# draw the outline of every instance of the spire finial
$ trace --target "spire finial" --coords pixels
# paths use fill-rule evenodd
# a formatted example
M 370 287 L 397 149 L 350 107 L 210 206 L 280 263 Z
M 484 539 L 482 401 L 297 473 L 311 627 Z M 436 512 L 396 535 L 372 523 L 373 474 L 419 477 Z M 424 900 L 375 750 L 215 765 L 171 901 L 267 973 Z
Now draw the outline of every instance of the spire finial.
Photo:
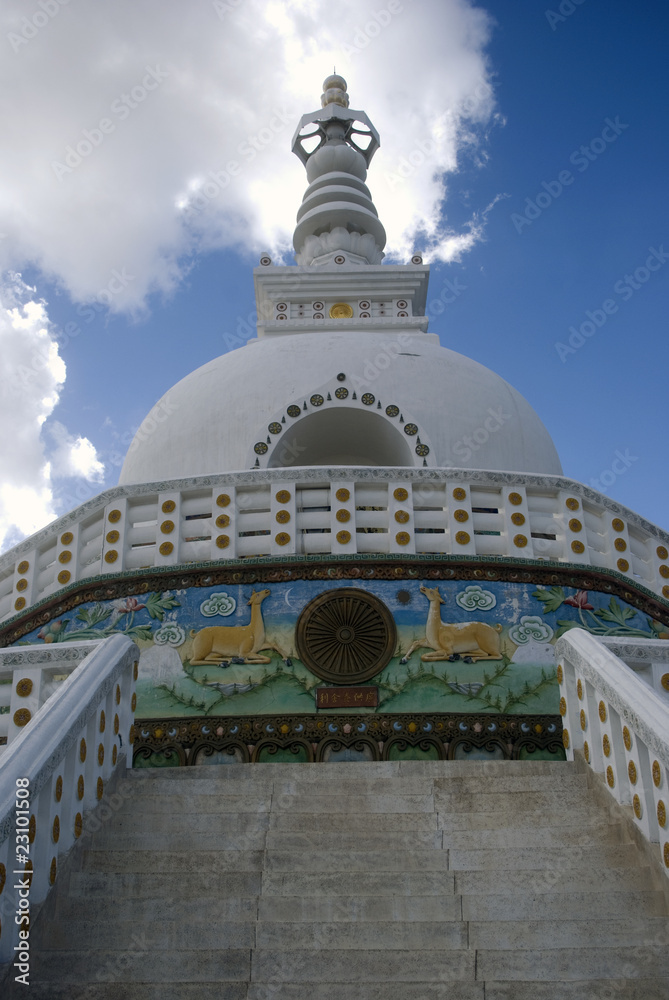
M 349 108 L 349 98 L 347 92 L 347 84 L 344 78 L 335 73 L 327 78 L 323 84 L 323 93 L 321 97 L 321 106 L 324 108 L 331 104 L 336 104 L 345 108 Z

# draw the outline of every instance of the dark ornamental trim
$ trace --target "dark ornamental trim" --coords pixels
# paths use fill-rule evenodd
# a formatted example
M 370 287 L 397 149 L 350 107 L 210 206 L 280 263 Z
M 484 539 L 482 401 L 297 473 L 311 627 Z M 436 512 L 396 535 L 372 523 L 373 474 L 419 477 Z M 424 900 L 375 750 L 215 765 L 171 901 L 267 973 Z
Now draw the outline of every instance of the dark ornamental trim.
M 298 760 L 311 763 L 327 760 L 330 753 L 345 750 L 359 751 L 362 759 L 373 761 L 393 759 L 392 753 L 417 748 L 434 759 L 447 760 L 464 757 L 473 750 L 484 750 L 498 758 L 519 759 L 522 755 L 548 750 L 558 760 L 564 760 L 561 717 L 552 715 L 450 714 L 423 713 L 408 714 L 324 714 L 319 715 L 171 718 L 134 721 L 133 766 L 150 766 L 153 755 L 161 755 L 162 761 L 156 760 L 156 766 L 195 766 L 203 764 L 216 753 L 229 754 L 233 763 L 259 762 L 269 759 L 279 751 L 288 751 Z

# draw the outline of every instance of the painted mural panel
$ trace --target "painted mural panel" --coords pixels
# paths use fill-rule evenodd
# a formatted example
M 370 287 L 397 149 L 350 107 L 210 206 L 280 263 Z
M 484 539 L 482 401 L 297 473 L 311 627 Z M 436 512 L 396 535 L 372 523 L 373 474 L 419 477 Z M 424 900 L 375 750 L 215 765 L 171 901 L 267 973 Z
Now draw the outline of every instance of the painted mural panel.
M 666 627 L 621 600 L 598 592 L 508 582 L 372 580 L 355 583 L 356 590 L 382 601 L 395 623 L 396 642 L 386 666 L 364 684 L 378 687 L 378 706 L 345 709 L 367 713 L 450 712 L 557 713 L 559 697 L 555 671 L 554 642 L 567 628 L 582 627 L 595 634 L 669 638 Z M 300 659 L 296 639 L 296 624 L 305 607 L 322 593 L 342 590 L 343 581 L 304 580 L 251 586 L 242 584 L 157 592 L 86 604 L 26 636 L 21 642 L 62 642 L 103 637 L 119 632 L 134 638 L 141 650 L 136 715 L 142 718 L 169 716 L 291 714 L 315 712 L 317 689 L 334 685 L 317 677 Z M 338 711 L 336 705 L 318 712 Z

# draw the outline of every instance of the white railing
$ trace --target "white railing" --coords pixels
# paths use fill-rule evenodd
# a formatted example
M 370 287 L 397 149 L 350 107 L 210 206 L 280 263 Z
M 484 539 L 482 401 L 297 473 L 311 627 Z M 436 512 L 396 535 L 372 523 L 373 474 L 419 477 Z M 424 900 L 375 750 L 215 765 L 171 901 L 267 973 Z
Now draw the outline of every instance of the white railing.
M 115 768 L 129 766 L 132 756 L 131 748 L 138 649 L 127 637 L 116 635 L 100 642 L 81 644 L 85 657 L 71 675 L 33 717 L 0 758 L 0 964 L 12 961 L 20 927 L 14 915 L 42 902 L 56 880 L 63 857 L 84 831 L 85 816 L 104 798 L 106 786 Z M 32 876 L 23 874 L 26 864 Z
M 6 745 L 0 745 L 0 754 L 18 736 L 49 697 L 54 694 L 85 657 L 100 643 L 96 641 L 63 644 L 0 648 L 0 739 L 6 740 Z
M 499 556 L 570 563 L 611 570 L 669 599 L 669 535 L 597 491 L 561 477 L 478 471 L 389 468 L 333 468 L 263 470 L 115 488 L 104 492 L 20 544 L 0 558 L 0 622 L 75 583 L 124 571 L 260 556 L 386 554 L 444 554 L 477 557 Z
M 564 730 L 564 743 L 568 759 L 573 760 L 575 751 L 581 751 L 590 767 L 603 776 L 610 793 L 622 805 L 631 805 L 635 824 L 650 843 L 659 845 L 662 866 L 669 877 L 669 647 L 664 640 L 642 640 L 600 639 L 580 629 L 573 629 L 559 639 L 556 648 Z M 654 690 L 656 676 L 659 690 Z M 634 668 L 640 665 L 639 674 Z

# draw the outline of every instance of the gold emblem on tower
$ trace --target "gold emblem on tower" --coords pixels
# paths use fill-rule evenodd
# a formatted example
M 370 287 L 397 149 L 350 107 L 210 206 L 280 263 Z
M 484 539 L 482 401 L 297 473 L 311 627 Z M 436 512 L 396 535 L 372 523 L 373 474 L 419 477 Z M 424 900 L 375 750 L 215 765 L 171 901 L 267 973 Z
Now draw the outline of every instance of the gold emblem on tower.
M 341 318 L 352 318 L 354 314 L 353 309 L 349 303 L 336 303 L 330 308 L 329 313 L 330 318 L 338 319 Z

